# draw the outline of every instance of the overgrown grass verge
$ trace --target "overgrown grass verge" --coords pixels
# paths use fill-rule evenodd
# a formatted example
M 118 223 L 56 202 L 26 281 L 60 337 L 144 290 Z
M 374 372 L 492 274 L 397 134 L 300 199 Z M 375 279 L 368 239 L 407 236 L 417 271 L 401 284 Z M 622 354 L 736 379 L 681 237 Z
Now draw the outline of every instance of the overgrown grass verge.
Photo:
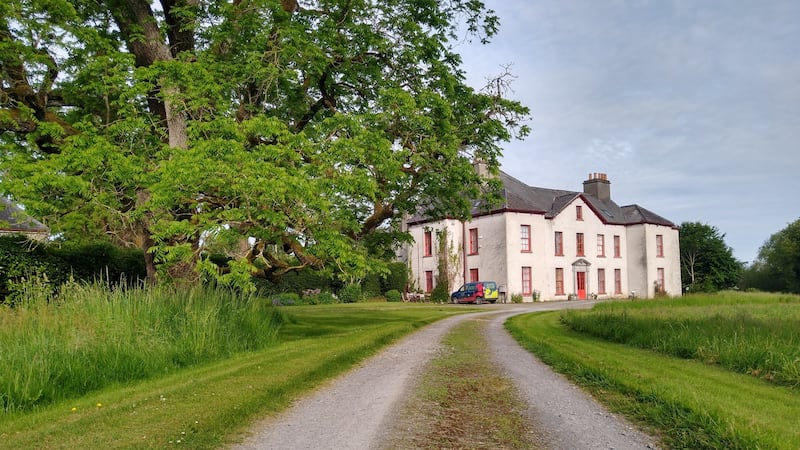
M 399 418 L 390 437 L 389 447 L 409 449 L 436 449 L 440 448 L 457 449 L 536 449 L 535 436 L 520 412 L 526 408 L 516 394 L 512 381 L 498 376 L 498 368 L 492 363 L 483 332 L 486 320 L 474 319 L 457 326 L 442 340 L 446 351 L 428 365 L 414 395 L 408 399 L 398 414 Z
M 162 376 L 184 368 L 225 358 L 241 352 L 263 348 L 272 344 L 282 321 L 282 314 L 265 300 L 238 296 L 223 290 L 149 288 L 121 288 L 113 289 L 97 284 L 68 283 L 62 286 L 58 298 L 32 284 L 23 300 L 12 307 L 0 305 L 0 412 L 28 411 L 62 400 L 79 397 L 115 383 L 122 383 Z
M 180 444 L 187 448 L 217 448 L 231 442 L 257 419 L 281 411 L 295 398 L 326 380 L 347 370 L 385 345 L 425 324 L 464 310 L 449 308 L 382 304 L 368 305 L 355 304 L 291 308 L 273 344 L 266 348 L 238 354 L 226 359 L 176 371 L 167 375 L 135 383 L 118 383 L 79 398 L 60 401 L 32 412 L 6 413 L 0 417 L 0 448 L 161 448 Z
M 728 292 L 714 295 L 691 295 L 683 298 L 659 301 L 621 302 L 601 304 L 589 311 L 568 311 L 563 314 L 562 320 L 571 329 L 610 341 L 652 350 L 670 355 L 719 365 L 733 371 L 753 375 L 777 384 L 800 387 L 800 295 L 745 294 Z
M 624 345 L 611 343 L 570 330 L 560 322 L 558 312 L 514 316 L 505 325 L 519 343 L 555 369 L 589 390 L 612 409 L 653 427 L 661 433 L 663 442 L 672 448 L 715 449 L 750 449 L 759 448 L 800 449 L 800 431 L 797 427 L 797 419 L 800 415 L 800 393 L 787 387 L 771 385 L 765 381 L 694 361 L 671 357 Z

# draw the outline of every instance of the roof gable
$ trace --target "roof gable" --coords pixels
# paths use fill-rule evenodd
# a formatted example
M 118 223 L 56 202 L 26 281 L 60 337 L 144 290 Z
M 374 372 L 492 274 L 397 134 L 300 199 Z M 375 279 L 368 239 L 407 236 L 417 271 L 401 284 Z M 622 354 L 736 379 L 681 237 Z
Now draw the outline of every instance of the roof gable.
M 0 197 L 0 230 L 16 232 L 49 232 L 49 230 L 45 225 L 29 216 L 25 211 L 5 198 Z

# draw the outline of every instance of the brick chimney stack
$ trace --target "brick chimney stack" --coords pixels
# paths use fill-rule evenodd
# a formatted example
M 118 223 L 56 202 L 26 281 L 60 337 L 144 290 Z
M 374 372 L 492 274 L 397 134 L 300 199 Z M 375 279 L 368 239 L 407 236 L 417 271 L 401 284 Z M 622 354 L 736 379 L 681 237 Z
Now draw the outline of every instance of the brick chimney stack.
M 588 195 L 591 195 L 601 200 L 611 200 L 610 191 L 610 182 L 607 177 L 607 174 L 603 173 L 590 173 L 587 180 L 583 182 L 583 192 Z

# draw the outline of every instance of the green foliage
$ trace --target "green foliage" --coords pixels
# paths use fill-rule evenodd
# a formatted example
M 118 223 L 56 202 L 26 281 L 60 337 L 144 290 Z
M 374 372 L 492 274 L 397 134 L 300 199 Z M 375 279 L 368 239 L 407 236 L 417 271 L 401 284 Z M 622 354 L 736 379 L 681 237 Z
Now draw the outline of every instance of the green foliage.
M 364 297 L 362 291 L 361 286 L 357 284 L 348 284 L 341 288 L 338 294 L 339 299 L 344 303 L 355 303 L 361 301 Z
M 260 349 L 272 344 L 283 317 L 267 302 L 221 290 L 209 291 L 198 289 L 179 291 L 163 289 L 119 288 L 111 290 L 100 284 L 89 285 L 70 283 L 63 287 L 56 302 L 46 291 L 31 288 L 25 292 L 25 300 L 12 308 L 0 307 L 0 388 L 3 412 L 28 410 L 65 399 L 78 397 L 111 385 L 161 376 L 180 369 L 229 357 L 239 352 Z
M 63 270 L 61 261 L 49 254 L 43 244 L 28 240 L 25 236 L 19 235 L 15 236 L 0 236 L 0 303 L 4 302 L 12 304 L 25 298 L 23 290 L 26 283 L 43 283 L 51 292 L 57 288 L 59 284 L 66 280 L 68 272 Z
M 561 320 L 573 330 L 611 341 L 656 351 L 681 358 L 694 359 L 711 364 L 719 365 L 733 371 L 753 375 L 775 383 L 800 387 L 800 348 L 796 345 L 800 338 L 800 296 L 757 296 L 740 294 L 736 295 L 704 296 L 687 296 L 681 299 L 661 301 L 657 303 L 647 302 L 602 304 L 588 312 L 565 312 Z
M 402 301 L 402 296 L 401 292 L 395 289 L 391 289 L 391 290 L 385 292 L 385 296 L 387 301 L 390 302 L 398 302 Z
M 119 246 L 136 244 L 147 256 L 148 274 L 187 281 L 220 275 L 222 285 L 240 285 L 242 270 L 233 275 L 201 266 L 202 242 L 251 269 L 254 274 L 272 281 L 301 268 L 325 269 L 344 282 L 365 279 L 407 235 L 398 231 L 399 218 L 425 207 L 430 214 L 467 217 L 474 197 L 496 197 L 497 183 L 480 179 L 470 164 L 477 157 L 497 171 L 501 142 L 527 135 L 528 108 L 505 98 L 507 79 L 501 76 L 481 91 L 467 85 L 455 43 L 466 37 L 487 40 L 497 32 L 498 18 L 481 1 L 324 2 L 323 6 L 287 11 L 281 6 L 292 2 L 166 2 L 162 8 L 137 10 L 128 2 L 107 3 L 9 0 L 1 14 L 0 84 L 16 87 L 0 104 L 1 189 L 70 241 L 110 238 Z M 251 237 L 256 242 L 248 252 L 240 247 Z
M 273 304 L 277 306 L 281 306 L 301 304 L 301 298 L 299 294 L 292 292 L 273 294 L 270 298 Z
M 454 288 L 452 284 L 457 271 L 460 257 L 457 247 L 451 242 L 447 228 L 443 228 L 436 232 L 438 247 L 436 255 L 437 261 L 436 283 L 431 295 L 432 301 L 438 303 L 448 302 L 450 299 L 450 295 Z
M 512 294 L 511 297 L 511 302 L 514 303 L 522 303 L 523 299 L 523 297 L 522 295 L 517 293 L 518 294 Z
M 310 289 L 318 289 L 321 291 L 332 291 L 341 286 L 336 280 L 332 280 L 330 275 L 322 271 L 308 268 L 290 272 L 273 281 L 262 279 L 255 279 L 256 285 L 263 295 L 269 295 L 281 292 L 290 292 L 300 294 L 305 290 Z
M 366 276 L 361 284 L 364 297 L 376 297 L 382 295 L 381 282 L 382 278 L 381 274 L 375 273 L 371 273 Z
M 753 288 L 764 291 L 800 293 L 800 218 L 782 230 L 772 235 L 761 247 L 757 258 L 746 271 L 742 285 L 746 289 Z
M 686 222 L 681 224 L 679 236 L 681 259 L 681 275 L 684 291 L 691 292 L 714 292 L 736 286 L 740 281 L 743 269 L 743 264 L 734 258 L 730 247 L 725 244 L 724 239 L 725 235 L 720 233 L 716 227 L 696 222 Z
M 400 292 L 404 292 L 408 283 L 408 268 L 406 264 L 401 262 L 393 262 L 387 264 L 388 273 L 386 275 L 381 281 L 381 289 L 383 292 L 387 292 L 391 290 L 396 290 Z
M 145 278 L 145 266 L 141 250 L 133 249 L 122 249 L 105 242 L 69 243 L 59 245 L 30 241 L 22 236 L 2 236 L 0 240 L 0 303 L 5 296 L 7 301 L 12 304 L 18 297 L 23 284 L 32 280 L 50 287 L 51 292 L 55 292 L 59 286 L 69 280 L 92 282 L 99 279 L 114 286 L 121 283 L 134 285 Z
M 447 284 L 437 284 L 431 292 L 431 301 L 435 303 L 446 303 L 450 301 L 450 293 Z
M 59 246 L 53 245 L 49 247 L 49 252 L 62 261 L 68 267 L 71 274 L 75 279 L 89 281 L 99 278 L 110 283 L 116 283 L 122 281 L 130 283 L 135 283 L 146 278 L 146 271 L 143 253 L 140 249 L 120 248 L 108 242 L 90 242 L 84 244 L 66 243 Z

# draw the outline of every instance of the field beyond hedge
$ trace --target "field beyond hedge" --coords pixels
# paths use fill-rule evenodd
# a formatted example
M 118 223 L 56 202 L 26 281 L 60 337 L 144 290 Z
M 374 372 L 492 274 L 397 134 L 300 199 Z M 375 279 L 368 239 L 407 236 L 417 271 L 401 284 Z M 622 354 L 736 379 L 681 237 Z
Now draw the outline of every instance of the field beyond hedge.
M 671 448 L 744 449 L 761 448 L 800 449 L 800 376 L 800 297 L 787 295 L 721 293 L 714 295 L 693 295 L 675 299 L 601 303 L 591 310 L 576 310 L 519 316 L 509 320 L 507 327 L 520 343 L 554 368 L 589 390 L 612 409 L 627 415 L 651 428 Z
M 570 329 L 610 341 L 652 350 L 669 355 L 720 366 L 733 371 L 752 375 L 774 383 L 800 388 L 800 296 L 782 295 L 746 295 L 734 293 L 723 293 L 715 295 L 692 295 L 675 300 L 602 304 L 589 311 L 564 311 L 560 320 Z

